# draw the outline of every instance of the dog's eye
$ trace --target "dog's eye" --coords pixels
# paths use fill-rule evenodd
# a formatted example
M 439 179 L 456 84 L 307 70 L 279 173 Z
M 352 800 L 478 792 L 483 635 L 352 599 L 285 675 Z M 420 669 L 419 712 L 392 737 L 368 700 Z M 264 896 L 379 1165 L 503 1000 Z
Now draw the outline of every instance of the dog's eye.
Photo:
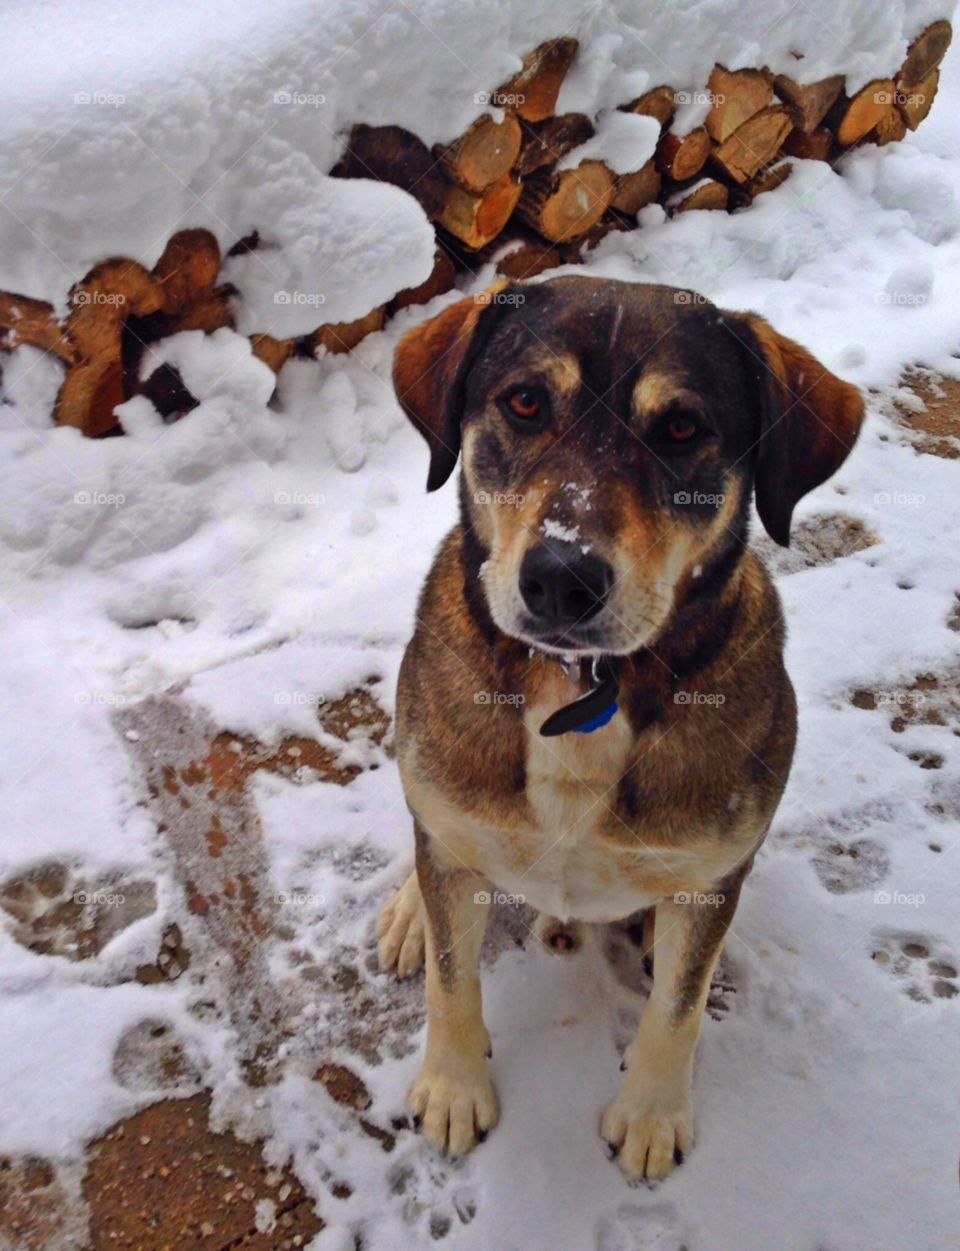
M 521 432 L 528 433 L 542 428 L 548 416 L 548 404 L 546 395 L 541 388 L 530 385 L 522 385 L 513 388 L 505 393 L 500 399 L 501 407 L 510 425 Z
M 697 414 L 683 411 L 675 411 L 667 415 L 652 431 L 652 443 L 664 453 L 687 451 L 700 442 L 701 437 L 708 432 Z

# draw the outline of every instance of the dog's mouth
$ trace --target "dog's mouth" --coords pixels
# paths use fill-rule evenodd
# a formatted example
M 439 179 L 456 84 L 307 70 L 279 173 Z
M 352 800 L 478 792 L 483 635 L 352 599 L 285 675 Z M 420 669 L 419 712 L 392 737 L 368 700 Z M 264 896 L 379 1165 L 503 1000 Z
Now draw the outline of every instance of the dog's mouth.
M 522 618 L 518 624 L 517 637 L 542 651 L 558 656 L 581 657 L 600 655 L 609 650 L 604 631 L 586 626 L 547 629 L 528 618 Z

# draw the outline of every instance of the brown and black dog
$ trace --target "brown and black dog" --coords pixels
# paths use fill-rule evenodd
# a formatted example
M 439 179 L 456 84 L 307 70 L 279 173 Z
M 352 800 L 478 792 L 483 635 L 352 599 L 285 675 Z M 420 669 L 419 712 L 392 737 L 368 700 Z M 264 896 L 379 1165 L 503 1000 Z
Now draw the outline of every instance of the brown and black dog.
M 785 546 L 796 501 L 839 468 L 857 437 L 864 412 L 860 394 L 755 315 L 722 312 L 695 294 L 660 286 L 565 276 L 551 281 L 508 285 L 452 305 L 401 339 L 393 377 L 400 404 L 430 445 L 429 491 L 446 482 L 462 449 L 461 520 L 444 542 L 427 579 L 398 681 L 398 762 L 415 830 L 416 870 L 383 910 L 378 927 L 382 964 L 407 975 L 425 959 L 428 1027 L 424 1066 L 410 1093 L 411 1107 L 428 1140 L 455 1155 L 468 1151 L 498 1120 L 477 964 L 493 888 L 522 897 L 541 912 L 541 933 L 562 922 L 610 922 L 654 907 L 654 986 L 625 1061 L 621 1090 L 602 1118 L 601 1132 L 629 1177 L 663 1178 L 693 1143 L 692 1062 L 712 973 L 744 881 L 783 792 L 795 744 L 796 700 L 783 663 L 784 624 L 778 594 L 747 542 L 751 492 L 766 530 Z

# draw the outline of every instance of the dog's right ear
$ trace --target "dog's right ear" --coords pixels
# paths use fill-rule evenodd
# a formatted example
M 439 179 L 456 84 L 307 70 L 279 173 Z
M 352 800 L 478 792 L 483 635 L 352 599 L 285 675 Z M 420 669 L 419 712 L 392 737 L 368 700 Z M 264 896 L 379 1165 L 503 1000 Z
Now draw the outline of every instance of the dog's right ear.
M 403 410 L 426 440 L 430 451 L 427 491 L 433 491 L 443 485 L 452 473 L 459 455 L 464 399 L 464 386 L 469 367 L 480 346 L 478 323 L 485 313 L 488 319 L 492 313 L 491 294 L 508 284 L 500 283 L 484 292 L 461 300 L 445 309 L 436 317 L 414 328 L 405 334 L 396 348 L 393 367 L 394 388 Z

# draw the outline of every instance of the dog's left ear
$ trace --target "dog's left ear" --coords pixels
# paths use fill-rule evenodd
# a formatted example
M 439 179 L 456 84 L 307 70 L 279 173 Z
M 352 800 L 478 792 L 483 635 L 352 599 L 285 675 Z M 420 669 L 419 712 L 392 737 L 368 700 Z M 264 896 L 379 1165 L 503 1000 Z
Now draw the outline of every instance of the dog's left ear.
M 431 457 L 426 490 L 433 491 L 443 485 L 455 468 L 459 453 L 466 377 L 482 343 L 478 325 L 481 319 L 488 323 L 494 313 L 491 294 L 505 286 L 505 282 L 449 306 L 433 319 L 415 327 L 402 337 L 395 351 L 393 370 L 394 389 L 403 410 L 428 443 Z
M 754 358 L 752 363 L 763 391 L 763 419 L 755 475 L 756 504 L 760 518 L 771 537 L 785 548 L 789 543 L 791 517 L 796 503 L 807 493 L 829 478 L 843 463 L 855 443 L 864 415 L 863 399 L 857 388 L 835 376 L 802 346 L 775 331 L 763 318 L 751 313 L 733 315 L 731 328 Z

